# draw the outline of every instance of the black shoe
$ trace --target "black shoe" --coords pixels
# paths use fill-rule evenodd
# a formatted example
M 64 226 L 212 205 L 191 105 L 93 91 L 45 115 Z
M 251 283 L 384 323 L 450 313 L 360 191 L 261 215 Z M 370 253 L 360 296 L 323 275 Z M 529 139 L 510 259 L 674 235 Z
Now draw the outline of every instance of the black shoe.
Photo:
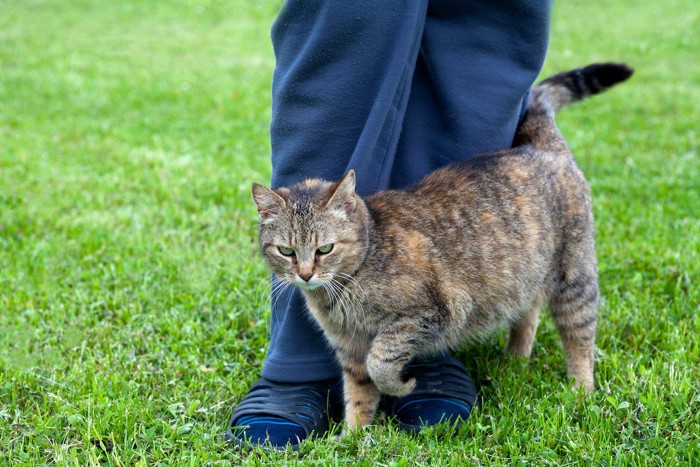
M 416 432 L 425 426 L 431 426 L 444 423 L 452 425 L 455 429 L 467 419 L 477 399 L 477 391 L 463 364 L 450 356 L 448 361 L 421 363 L 410 363 L 406 369 L 406 377 L 416 377 L 416 388 L 408 395 L 400 398 L 392 397 L 385 397 L 382 402 L 382 407 L 389 417 L 393 417 L 401 429 L 410 432 Z
M 331 420 L 342 414 L 342 383 L 338 380 L 331 380 L 307 383 L 278 383 L 262 378 L 253 385 L 248 393 L 236 407 L 229 422 L 225 436 L 228 441 L 243 446 L 258 445 L 276 450 L 284 450 L 289 444 L 294 451 L 304 439 L 318 437 L 328 432 Z

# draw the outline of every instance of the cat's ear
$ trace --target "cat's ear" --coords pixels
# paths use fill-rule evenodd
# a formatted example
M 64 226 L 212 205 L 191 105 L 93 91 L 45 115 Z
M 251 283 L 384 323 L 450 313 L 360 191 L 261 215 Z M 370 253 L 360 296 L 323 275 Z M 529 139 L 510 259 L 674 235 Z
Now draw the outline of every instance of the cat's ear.
M 354 170 L 350 169 L 343 179 L 334 186 L 331 191 L 332 194 L 326 206 L 327 208 L 339 210 L 348 216 L 354 212 L 356 207 L 357 201 L 355 190 L 355 179 L 356 179 Z
M 278 216 L 280 212 L 286 205 L 284 198 L 283 198 L 272 190 L 260 184 L 254 183 L 252 187 L 252 193 L 253 199 L 257 207 L 261 223 L 266 224 L 271 222 Z

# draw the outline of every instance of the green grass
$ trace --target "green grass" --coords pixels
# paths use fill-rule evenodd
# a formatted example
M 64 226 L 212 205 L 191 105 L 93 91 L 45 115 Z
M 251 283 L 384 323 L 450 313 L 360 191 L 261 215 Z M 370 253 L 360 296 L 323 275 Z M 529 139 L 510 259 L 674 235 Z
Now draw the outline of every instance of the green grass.
M 674 465 L 700 463 L 700 169 L 698 109 L 700 105 L 700 11 L 693 0 L 642 2 L 610 0 L 556 2 L 550 51 L 543 75 L 600 60 L 628 61 L 637 71 L 630 83 L 560 114 L 559 122 L 592 186 L 597 223 L 602 301 L 598 344 L 598 392 L 586 398 L 566 390 L 562 351 L 551 320 L 544 318 L 530 362 L 502 356 L 502 333 L 461 354 L 482 388 L 483 405 L 455 437 L 435 428 L 410 437 L 384 421 L 339 443 L 327 440 L 304 444 L 298 454 L 239 450 L 224 444 L 221 434 L 231 410 L 258 377 L 266 346 L 269 315 L 263 291 L 267 272 L 255 246 L 255 211 L 248 194 L 251 182 L 269 179 L 270 82 L 274 61 L 268 38 L 277 3 L 247 1 L 28 1 L 0 2 L 0 464 L 214 465 L 297 462 L 375 465 L 495 464 Z

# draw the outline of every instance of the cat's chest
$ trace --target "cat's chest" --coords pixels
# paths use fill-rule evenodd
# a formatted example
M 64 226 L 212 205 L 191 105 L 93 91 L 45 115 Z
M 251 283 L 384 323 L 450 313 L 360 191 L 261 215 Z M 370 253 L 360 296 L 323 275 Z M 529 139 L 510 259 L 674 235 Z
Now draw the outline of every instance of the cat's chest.
M 374 334 L 387 313 L 377 303 L 374 288 L 364 284 L 356 277 L 341 286 L 337 285 L 332 289 L 328 289 L 322 294 L 307 296 L 307 304 L 311 312 L 325 328 L 331 328 L 339 332 Z

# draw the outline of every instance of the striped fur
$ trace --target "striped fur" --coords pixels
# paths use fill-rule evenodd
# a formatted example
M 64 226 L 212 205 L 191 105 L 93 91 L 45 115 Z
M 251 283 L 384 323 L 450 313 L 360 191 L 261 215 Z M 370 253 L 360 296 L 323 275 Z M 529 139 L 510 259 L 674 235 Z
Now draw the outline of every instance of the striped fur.
M 620 64 L 601 64 L 555 75 L 534 88 L 526 116 L 517 133 L 515 147 L 437 170 L 409 189 L 379 192 L 364 199 L 355 194 L 355 174 L 352 170 L 337 184 L 315 179 L 274 191 L 256 184 L 252 193 L 260 214 L 260 246 L 270 267 L 283 282 L 300 288 L 310 311 L 324 331 L 343 369 L 347 425 L 350 430 L 372 422 L 381 393 L 399 396 L 411 393 L 416 381 L 402 379 L 402 368 L 415 357 L 435 354 L 458 346 L 470 338 L 485 336 L 501 324 L 511 327 L 507 350 L 518 356 L 530 356 L 541 306 L 547 302 L 563 342 L 568 375 L 588 391 L 594 390 L 594 350 L 597 321 L 598 285 L 589 188 L 555 124 L 554 113 L 566 105 L 602 91 L 632 75 L 630 69 Z

